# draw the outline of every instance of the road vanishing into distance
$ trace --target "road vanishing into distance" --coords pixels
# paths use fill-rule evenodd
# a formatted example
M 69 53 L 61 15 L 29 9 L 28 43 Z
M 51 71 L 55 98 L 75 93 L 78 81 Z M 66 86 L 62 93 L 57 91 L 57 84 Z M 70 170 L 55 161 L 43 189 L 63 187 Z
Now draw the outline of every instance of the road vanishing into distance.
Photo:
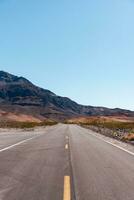
M 94 136 L 92 131 L 83 128 L 75 125 L 69 125 L 59 124 L 55 126 L 39 129 L 39 131 L 7 132 L 0 133 L 0 200 L 134 200 L 134 154 L 132 153 L 126 152 Z

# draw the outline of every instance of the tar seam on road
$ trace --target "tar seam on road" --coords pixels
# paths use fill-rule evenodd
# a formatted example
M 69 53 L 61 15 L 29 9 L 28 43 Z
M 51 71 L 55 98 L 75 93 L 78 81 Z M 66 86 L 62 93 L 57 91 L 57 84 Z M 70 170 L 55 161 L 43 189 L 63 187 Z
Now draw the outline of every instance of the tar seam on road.
M 72 200 L 76 200 L 76 196 L 75 187 L 74 181 L 75 183 L 74 178 L 73 170 L 72 161 L 71 148 L 70 137 L 68 137 L 69 141 L 68 139 L 69 147 L 70 147 L 69 150 L 69 155 L 68 153 L 69 157 L 70 169 L 70 177 L 71 181 L 70 179 L 72 191 L 71 192 L 72 196 Z
M 37 137 L 40 137 L 38 136 L 34 136 L 34 137 L 27 139 L 24 140 L 9 146 L 2 149 L 0 149 L 0 152 L 2 152 L 12 148 L 19 145 L 31 140 Z
M 65 176 L 64 179 L 64 189 L 63 200 L 71 200 L 71 189 L 70 180 L 70 176 Z
M 67 135 L 66 137 L 67 141 L 69 138 Z

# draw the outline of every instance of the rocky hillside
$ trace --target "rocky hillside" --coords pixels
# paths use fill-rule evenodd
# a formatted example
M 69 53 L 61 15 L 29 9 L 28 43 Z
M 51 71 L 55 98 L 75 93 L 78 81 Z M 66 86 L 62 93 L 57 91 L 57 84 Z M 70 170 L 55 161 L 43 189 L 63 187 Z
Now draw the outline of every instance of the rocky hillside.
M 48 90 L 43 89 L 34 85 L 28 80 L 23 77 L 18 77 L 8 73 L 1 71 L 0 72 L 0 107 L 1 113 L 6 113 L 6 116 L 8 112 L 12 113 L 16 115 L 20 115 L 20 114 L 33 116 L 35 118 L 42 120 L 49 118 L 59 120 L 63 120 L 69 118 L 84 116 L 121 116 L 121 115 L 130 117 L 134 117 L 134 112 L 128 110 L 118 109 L 110 109 L 102 107 L 85 106 L 77 104 L 77 103 L 66 97 L 61 97 Z

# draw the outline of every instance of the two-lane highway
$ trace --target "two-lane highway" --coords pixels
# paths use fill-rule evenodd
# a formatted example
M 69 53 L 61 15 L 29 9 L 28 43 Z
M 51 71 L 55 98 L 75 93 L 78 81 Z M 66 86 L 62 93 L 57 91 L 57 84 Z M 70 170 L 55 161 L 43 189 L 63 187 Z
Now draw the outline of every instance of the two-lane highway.
M 67 125 L 59 124 L 59 125 L 37 131 L 14 134 L 0 134 L 0 200 L 134 200 L 134 156 L 109 144 L 102 140 L 93 136 L 90 131 L 75 125 Z

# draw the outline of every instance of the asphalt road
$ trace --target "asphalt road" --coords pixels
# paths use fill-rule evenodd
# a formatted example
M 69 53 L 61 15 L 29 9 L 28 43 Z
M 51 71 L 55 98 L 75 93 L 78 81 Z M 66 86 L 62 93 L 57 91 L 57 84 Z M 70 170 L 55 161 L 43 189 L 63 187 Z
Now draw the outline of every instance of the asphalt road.
M 131 154 L 109 144 L 93 135 L 90 131 L 75 125 L 65 125 L 59 124 L 59 125 L 37 131 L 28 132 L 0 133 L 0 200 L 134 200 L 134 156 Z

